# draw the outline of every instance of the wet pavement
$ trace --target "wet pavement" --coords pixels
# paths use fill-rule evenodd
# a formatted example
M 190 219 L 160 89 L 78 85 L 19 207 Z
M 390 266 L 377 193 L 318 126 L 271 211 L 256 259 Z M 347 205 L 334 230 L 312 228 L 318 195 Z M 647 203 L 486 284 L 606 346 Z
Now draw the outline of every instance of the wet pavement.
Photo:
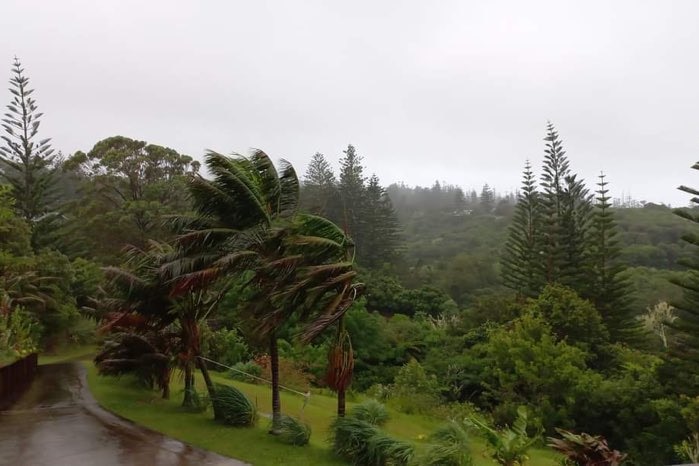
M 100 408 L 87 389 L 84 368 L 76 363 L 40 366 L 36 378 L 28 392 L 7 411 L 0 411 L 0 465 L 27 466 L 92 466 L 163 466 L 167 465 L 188 466 L 242 466 L 244 463 L 198 449 L 129 423 Z

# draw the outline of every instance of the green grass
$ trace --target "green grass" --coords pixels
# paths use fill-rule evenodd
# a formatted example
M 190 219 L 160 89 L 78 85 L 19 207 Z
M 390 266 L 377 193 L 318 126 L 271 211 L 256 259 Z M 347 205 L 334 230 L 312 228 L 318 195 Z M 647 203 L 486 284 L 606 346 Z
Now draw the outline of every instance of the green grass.
M 91 359 L 97 353 L 97 347 L 94 345 L 87 345 L 83 346 L 70 346 L 62 347 L 52 351 L 39 354 L 39 365 L 51 364 L 79 360 Z
M 103 407 L 137 423 L 196 446 L 251 463 L 257 466 L 274 465 L 305 466 L 309 464 L 321 466 L 341 465 L 346 463 L 333 457 L 326 440 L 327 431 L 336 410 L 336 399 L 321 395 L 312 395 L 304 410 L 302 397 L 283 391 L 281 395 L 283 413 L 298 417 L 311 426 L 313 434 L 309 446 L 299 447 L 283 444 L 267 433 L 269 421 L 262 416 L 256 428 L 236 428 L 226 427 L 214 422 L 210 411 L 203 413 L 189 413 L 180 408 L 182 396 L 182 380 L 172 380 L 172 400 L 161 400 L 157 393 L 137 387 L 128 378 L 118 379 L 98 376 L 92 364 L 87 363 L 89 387 L 97 400 Z M 426 446 L 424 439 L 442 422 L 428 417 L 402 414 L 389 409 L 391 418 L 384 428 L 391 435 L 414 443 L 419 452 Z M 216 373 L 211 374 L 215 382 L 233 385 L 245 393 L 257 406 L 261 413 L 271 413 L 271 398 L 268 386 L 233 381 Z M 529 466 L 552 466 L 556 464 L 555 453 L 549 450 L 532 450 Z M 473 439 L 474 466 L 485 466 L 495 464 L 483 454 L 484 444 L 478 439 Z M 197 386 L 200 391 L 204 391 L 203 382 L 198 377 Z M 354 404 L 348 402 L 348 409 Z

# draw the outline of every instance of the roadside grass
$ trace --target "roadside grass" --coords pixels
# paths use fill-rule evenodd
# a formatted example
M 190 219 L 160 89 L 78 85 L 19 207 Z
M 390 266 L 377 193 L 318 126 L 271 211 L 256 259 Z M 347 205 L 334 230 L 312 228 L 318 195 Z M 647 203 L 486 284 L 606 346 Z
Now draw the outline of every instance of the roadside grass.
M 39 365 L 53 364 L 77 360 L 82 360 L 91 359 L 97 352 L 97 345 L 76 345 L 74 346 L 66 346 L 58 348 L 49 352 L 41 353 L 39 355 L 38 361 Z
M 86 363 L 89 388 L 101 406 L 121 416 L 152 429 L 193 445 L 260 466 L 273 465 L 305 466 L 310 464 L 321 466 L 343 465 L 347 463 L 333 456 L 326 441 L 328 428 L 336 411 L 336 400 L 332 397 L 312 394 L 305 407 L 301 396 L 283 391 L 281 395 L 283 412 L 301 419 L 312 427 L 312 435 L 309 446 L 300 447 L 283 444 L 267 433 L 270 421 L 262 416 L 257 427 L 251 428 L 238 428 L 226 427 L 214 422 L 210 410 L 203 413 L 189 413 L 180 407 L 183 387 L 182 381 L 176 377 L 172 381 L 172 400 L 162 400 L 156 392 L 140 388 L 129 378 L 101 377 L 91 363 Z M 390 410 L 391 419 L 384 428 L 390 435 L 413 442 L 418 453 L 426 446 L 426 438 L 442 421 L 422 416 L 409 415 Z M 271 398 L 268 386 L 233 381 L 213 371 L 211 376 L 215 382 L 235 386 L 245 393 L 257 406 L 261 413 L 271 413 Z M 530 466 L 552 466 L 557 464 L 555 452 L 549 450 L 531 450 Z M 479 438 L 472 438 L 474 466 L 485 466 L 496 464 L 484 455 L 485 446 Z M 198 377 L 197 387 L 201 395 L 205 393 L 203 381 Z M 355 403 L 348 403 L 349 410 Z

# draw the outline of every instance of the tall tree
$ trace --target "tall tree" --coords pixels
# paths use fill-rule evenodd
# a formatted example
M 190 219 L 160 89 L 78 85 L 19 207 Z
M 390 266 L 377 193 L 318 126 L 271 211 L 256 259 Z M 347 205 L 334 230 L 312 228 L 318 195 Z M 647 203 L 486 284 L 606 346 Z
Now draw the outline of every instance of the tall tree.
M 302 322 L 311 320 L 305 335 L 310 339 L 340 319 L 356 294 L 351 292 L 351 280 L 355 274 L 352 263 L 346 263 L 347 249 L 354 245 L 334 223 L 320 217 L 298 214 L 299 184 L 294 168 L 285 161 L 279 173 L 264 151 L 256 151 L 249 157 L 230 158 L 210 151 L 206 158 L 207 167 L 213 175 L 212 181 L 195 176 L 190 187 L 197 216 L 189 220 L 186 231 L 177 239 L 185 257 L 172 265 L 173 275 L 180 276 L 177 293 L 187 293 L 222 277 L 249 273 L 248 285 L 253 288 L 247 311 L 257 324 L 257 334 L 268 339 L 272 377 L 272 433 L 277 433 L 281 416 L 279 368 L 278 331 L 293 316 Z
M 80 245 L 89 246 L 89 252 L 105 261 L 113 261 L 124 244 L 132 244 L 144 248 L 150 238 L 167 239 L 170 233 L 163 225 L 164 218 L 169 215 L 186 213 L 191 207 L 187 198 L 186 180 L 198 172 L 199 163 L 169 148 L 117 135 L 100 141 L 87 153 L 78 152 L 64 163 L 64 168 L 82 179 L 82 195 L 67 212 L 73 220 L 66 229 L 68 236 L 80 239 Z M 76 255 L 85 252 L 77 249 Z
M 340 161 L 340 170 L 339 189 L 342 201 L 343 212 L 340 223 L 343 227 L 354 239 L 356 243 L 358 252 L 361 258 L 365 237 L 362 227 L 362 215 L 365 209 L 366 199 L 366 189 L 364 171 L 362 164 L 362 157 L 358 155 L 354 146 L 350 144 L 344 152 L 344 156 Z
M 399 242 L 399 225 L 391 201 L 376 175 L 372 175 L 369 179 L 366 189 L 365 198 L 365 207 L 362 217 L 362 232 L 365 237 L 362 254 L 362 263 L 369 267 L 376 267 L 391 261 L 396 256 Z
M 315 214 L 325 216 L 337 221 L 340 214 L 340 202 L 336 179 L 333 170 L 323 154 L 316 152 L 312 158 L 309 164 L 303 180 L 301 195 L 301 205 L 307 210 Z
M 0 148 L 0 175 L 12 188 L 16 208 L 24 219 L 28 221 L 36 231 L 36 224 L 54 209 L 56 200 L 53 190 L 55 183 L 55 157 L 49 138 L 39 139 L 40 120 L 43 114 L 39 112 L 36 102 L 32 95 L 34 90 L 29 87 L 29 78 L 24 75 L 24 70 L 18 58 L 15 58 L 9 89 L 13 96 L 11 102 L 7 106 L 8 112 L 1 121 L 6 134 L 2 136 L 3 144 Z
M 589 296 L 593 303 L 600 313 L 608 329 L 613 340 L 630 342 L 636 339 L 640 330 L 640 324 L 630 304 L 630 284 L 620 275 L 625 269 L 620 260 L 620 250 L 618 235 L 618 230 L 611 207 L 608 186 L 605 175 L 601 173 L 597 184 L 598 188 L 596 192 L 594 213 L 590 234 L 590 253 L 592 278 Z
M 527 160 L 523 174 L 522 186 L 515 209 L 513 221 L 509 229 L 508 239 L 505 245 L 503 260 L 503 283 L 508 287 L 514 290 L 520 295 L 526 297 L 534 297 L 538 295 L 544 283 L 544 278 L 541 274 L 542 268 L 536 265 L 540 262 L 539 250 L 540 246 L 540 233 L 542 219 L 540 209 L 540 202 L 534 174 L 531 168 L 531 164 Z
M 542 230 L 542 250 L 545 261 L 542 265 L 547 284 L 560 281 L 565 258 L 563 234 L 561 223 L 564 215 L 565 179 L 569 174 L 569 164 L 559 136 L 553 125 L 549 123 L 547 128 L 545 156 L 541 178 L 541 208 L 543 221 Z
M 681 238 L 693 248 L 693 255 L 681 260 L 681 264 L 685 266 L 687 270 L 683 278 L 672 281 L 683 289 L 683 297 L 680 303 L 674 304 L 676 319 L 666 324 L 676 331 L 675 341 L 670 349 L 672 354 L 677 357 L 687 366 L 684 370 L 690 370 L 696 373 L 699 368 L 699 233 L 691 230 Z M 673 212 L 694 224 L 699 224 L 699 216 L 694 209 L 677 209 Z M 683 185 L 678 189 L 693 196 L 690 201 L 693 206 L 699 206 L 699 190 Z M 692 169 L 699 170 L 699 161 L 693 165 Z
M 494 197 L 494 193 L 491 187 L 486 183 L 482 188 L 480 198 L 479 197 L 480 207 L 481 211 L 485 213 L 490 213 L 493 211 L 495 198 Z

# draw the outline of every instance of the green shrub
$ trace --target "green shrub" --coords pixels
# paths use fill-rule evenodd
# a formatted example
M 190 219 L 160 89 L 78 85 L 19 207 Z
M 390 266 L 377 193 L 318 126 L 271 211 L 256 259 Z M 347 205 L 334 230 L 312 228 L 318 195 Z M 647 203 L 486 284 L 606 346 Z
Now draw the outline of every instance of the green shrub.
M 220 329 L 215 331 L 205 330 L 208 334 L 203 338 L 204 344 L 203 352 L 206 357 L 225 365 L 232 366 L 242 362 L 249 357 L 249 352 L 248 347 L 244 340 L 236 330 Z
M 330 440 L 334 453 L 358 466 L 383 466 L 390 465 L 399 466 L 408 464 L 413 455 L 413 447 L 409 444 L 392 438 L 388 436 L 376 426 L 352 416 L 336 418 L 331 426 L 330 433 Z
M 255 425 L 258 416 L 256 407 L 241 391 L 233 387 L 222 385 L 217 386 L 215 395 L 212 400 L 216 412 L 219 413 L 221 421 L 226 425 L 239 426 L 251 426 Z
M 262 373 L 262 368 L 257 364 L 252 361 L 249 361 L 244 363 L 240 362 L 233 365 L 231 370 L 227 371 L 227 377 L 231 378 L 231 379 L 249 383 L 259 383 L 259 380 L 251 376 L 260 377 Z
M 279 424 L 277 437 L 281 442 L 293 445 L 300 446 L 307 445 L 309 442 L 311 434 L 311 430 L 310 426 L 295 418 L 287 415 L 282 415 Z
M 373 399 L 369 399 L 355 406 L 350 412 L 351 416 L 377 426 L 382 426 L 388 421 L 389 417 L 388 411 L 383 404 Z
M 468 435 L 462 426 L 455 422 L 451 421 L 437 429 L 430 438 L 430 445 L 425 453 L 418 461 L 419 466 L 469 466 L 473 463 L 469 447 Z

